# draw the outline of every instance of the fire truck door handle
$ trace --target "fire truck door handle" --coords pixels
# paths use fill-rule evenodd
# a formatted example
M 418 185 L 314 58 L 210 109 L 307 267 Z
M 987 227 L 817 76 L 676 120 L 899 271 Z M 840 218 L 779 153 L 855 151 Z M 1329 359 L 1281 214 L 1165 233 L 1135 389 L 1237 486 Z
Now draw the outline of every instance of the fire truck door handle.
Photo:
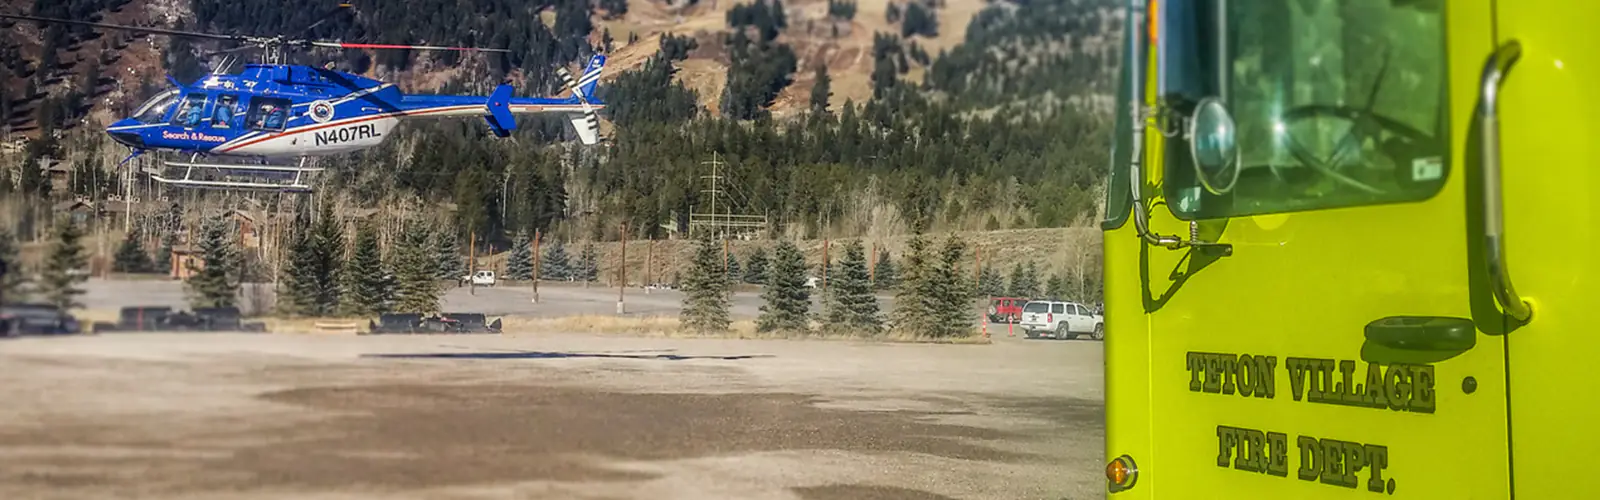
M 1507 73 L 1522 54 L 1519 41 L 1513 40 L 1500 46 L 1485 62 L 1481 79 L 1479 113 L 1481 136 L 1484 238 L 1487 267 L 1494 297 L 1506 314 L 1516 321 L 1525 323 L 1531 318 L 1532 308 L 1516 291 L 1512 283 L 1505 256 L 1501 179 L 1500 142 L 1498 119 L 1498 91 Z
M 1475 346 L 1476 336 L 1476 326 L 1470 319 L 1449 317 L 1413 316 L 1392 316 L 1373 321 L 1365 326 L 1365 338 L 1371 342 L 1395 349 L 1439 351 L 1464 351 Z

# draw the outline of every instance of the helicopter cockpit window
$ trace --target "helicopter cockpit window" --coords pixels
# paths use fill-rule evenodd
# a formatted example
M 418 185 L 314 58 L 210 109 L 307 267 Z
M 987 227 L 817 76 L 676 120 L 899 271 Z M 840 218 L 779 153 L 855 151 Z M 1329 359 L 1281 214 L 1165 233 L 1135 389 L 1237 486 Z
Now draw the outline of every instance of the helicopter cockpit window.
M 1169 176 L 1164 193 L 1174 214 L 1184 219 L 1211 218 L 1417 201 L 1429 198 L 1441 189 L 1449 169 L 1444 25 L 1440 8 L 1392 0 L 1198 0 L 1168 4 L 1187 5 L 1188 13 L 1173 13 L 1164 34 L 1167 62 L 1166 94 L 1191 107 L 1174 110 L 1187 117 L 1201 97 L 1218 97 L 1236 125 L 1233 134 L 1238 153 L 1237 178 L 1231 189 L 1218 193 L 1200 181 L 1187 140 L 1168 147 Z
M 248 126 L 254 129 L 276 131 L 283 130 L 289 117 L 289 111 L 292 103 L 288 99 L 257 97 L 252 99 L 247 120 Z
M 181 100 L 177 111 L 172 118 L 172 124 L 187 127 L 194 127 L 200 125 L 204 115 L 202 114 L 207 95 L 202 93 L 192 93 L 187 95 Z
M 175 89 L 162 92 L 152 97 L 138 107 L 133 115 L 136 120 L 142 123 L 149 124 L 159 123 L 163 121 L 171 107 L 177 100 L 179 91 Z
M 231 128 L 236 109 L 238 97 L 232 94 L 219 96 L 214 107 L 212 122 L 213 128 Z

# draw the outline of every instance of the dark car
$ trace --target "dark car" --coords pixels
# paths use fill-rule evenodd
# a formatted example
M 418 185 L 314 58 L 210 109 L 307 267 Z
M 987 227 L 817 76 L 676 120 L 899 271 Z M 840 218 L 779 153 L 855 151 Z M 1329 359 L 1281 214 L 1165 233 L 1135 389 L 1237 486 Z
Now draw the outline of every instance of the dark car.
M 196 308 L 192 311 L 177 311 L 165 306 L 138 306 L 121 308 L 118 323 L 98 322 L 94 326 L 96 332 L 194 331 L 219 332 L 266 332 L 265 324 L 260 322 L 243 322 L 241 312 L 235 307 L 207 308 Z
M 369 321 L 369 332 L 375 334 L 420 333 L 424 331 L 423 326 L 424 318 L 422 314 L 414 313 L 382 313 L 377 322 Z
M 443 313 L 442 320 L 453 322 L 455 331 L 461 333 L 501 333 L 502 320 L 497 319 L 491 323 L 487 322 L 486 315 L 479 313 Z
M 76 318 L 62 311 L 54 305 L 44 304 L 0 304 L 0 323 L 4 324 L 5 330 L 0 333 L 9 336 L 32 334 L 55 335 L 80 333 L 81 328 Z

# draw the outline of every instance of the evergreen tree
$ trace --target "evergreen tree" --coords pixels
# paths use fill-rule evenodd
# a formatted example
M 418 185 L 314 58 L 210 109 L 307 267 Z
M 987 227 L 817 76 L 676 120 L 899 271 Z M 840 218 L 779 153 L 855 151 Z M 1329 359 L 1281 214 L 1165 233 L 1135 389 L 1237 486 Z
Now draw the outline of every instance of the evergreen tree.
M 727 261 L 726 266 L 727 278 L 730 284 L 739 282 L 743 274 L 739 261 L 735 253 L 730 251 L 727 255 Z
M 169 233 L 162 235 L 160 247 L 152 257 L 151 261 L 152 265 L 151 270 L 158 273 L 169 274 L 172 272 L 173 250 L 175 239 L 173 235 Z
M 506 278 L 513 280 L 533 280 L 532 238 L 524 231 L 519 231 L 513 241 L 506 265 Z
M 762 295 L 765 302 L 760 308 L 761 313 L 757 320 L 757 330 L 763 332 L 777 331 L 792 332 L 803 332 L 809 329 L 810 288 L 806 287 L 807 269 L 803 253 L 790 240 L 780 240 L 775 248 L 772 265 L 768 275 L 768 281 Z
M 23 268 L 19 253 L 19 246 L 14 235 L 9 229 L 0 228 L 0 262 L 4 263 L 5 273 L 0 278 L 0 301 L 9 302 L 23 302 L 28 296 L 29 291 L 27 287 L 28 281 L 26 270 Z
M 383 261 L 376 231 L 371 224 L 363 222 L 357 229 L 353 252 L 343 269 L 343 286 L 341 290 L 341 313 L 346 316 L 365 317 L 377 316 L 389 311 L 394 301 L 394 277 Z
M 892 260 L 891 255 L 887 249 L 881 251 L 878 259 L 871 271 L 874 287 L 880 290 L 888 290 L 896 288 L 900 284 L 900 279 L 897 273 L 897 269 Z
M 965 264 L 966 243 L 953 233 L 946 240 L 939 255 L 939 260 L 928 279 L 931 283 L 930 289 L 934 292 L 934 308 L 936 323 L 931 334 L 937 337 L 944 338 L 967 336 L 972 333 L 973 313 L 973 297 L 976 290 L 965 271 Z
M 45 265 L 39 285 L 39 292 L 47 302 L 54 305 L 64 311 L 81 305 L 76 298 L 86 293 L 81 287 L 88 277 L 87 270 L 88 258 L 80 241 L 83 235 L 83 228 L 69 218 L 64 217 L 57 222 L 55 238 Z
M 418 224 L 400 238 L 392 252 L 391 260 L 395 273 L 394 312 L 428 314 L 438 312 L 441 295 L 437 270 L 439 252 L 437 242 L 431 239 L 424 225 Z
M 142 247 L 137 232 L 129 231 L 115 253 L 113 264 L 113 271 L 124 273 L 140 273 L 149 271 L 153 267 L 149 255 Z
M 565 245 L 559 241 L 552 241 L 545 251 L 540 263 L 541 269 L 540 275 L 541 279 L 560 280 L 569 280 L 574 278 L 574 272 L 569 256 L 565 250 Z
M 764 247 L 756 247 L 747 259 L 744 271 L 743 282 L 753 284 L 761 284 L 766 282 L 767 276 L 767 255 Z
M 1042 293 L 1040 276 L 1036 262 L 1030 259 L 1026 264 L 1024 273 L 1025 283 L 1023 290 L 1030 292 L 1029 297 L 1037 296 Z
M 829 75 L 825 64 L 819 64 L 815 70 L 814 83 L 811 91 L 809 104 L 811 109 L 815 112 L 822 113 L 827 112 L 831 95 L 831 79 Z
M 458 234 L 454 231 L 449 229 L 444 229 L 434 233 L 435 264 L 436 278 L 441 279 L 455 281 L 459 280 L 469 272 L 465 263 L 464 257 L 460 251 Z
M 721 257 L 721 250 L 709 236 L 702 235 L 697 241 L 695 253 L 682 284 L 685 295 L 681 315 L 681 323 L 687 330 L 703 333 L 727 331 L 730 325 L 728 287 Z
M 241 259 L 231 235 L 230 226 L 225 219 L 208 219 L 203 224 L 198 244 L 199 256 L 198 266 L 190 264 L 190 277 L 185 281 L 190 305 L 195 308 L 224 307 L 235 307 L 237 303 Z
M 315 296 L 317 300 L 317 314 L 325 316 L 333 314 L 338 311 L 341 298 L 341 275 L 345 253 L 345 240 L 340 222 L 336 217 L 331 203 L 323 203 L 321 212 L 312 232 L 312 246 L 315 258 Z
M 934 258 L 923 235 L 915 234 L 908 241 L 900 268 L 899 285 L 896 290 L 895 307 L 891 314 L 891 329 L 903 335 L 916 336 L 929 336 L 935 333 L 937 298 L 938 294 L 931 279 Z
M 1004 277 L 992 266 L 986 266 L 980 271 L 979 286 L 979 294 L 992 297 L 1006 296 L 1005 282 Z
M 583 281 L 586 285 L 597 280 L 599 275 L 598 253 L 596 247 L 593 242 L 587 242 L 584 246 L 580 254 L 576 272 L 576 278 Z
M 1029 261 L 1026 267 L 1020 262 L 1015 264 L 1011 273 L 1008 292 L 1010 296 L 1029 299 L 1038 297 L 1040 293 L 1037 277 L 1037 270 L 1035 262 Z
M 1059 300 L 1076 298 L 1069 294 L 1067 280 L 1061 273 L 1054 273 L 1047 281 L 1045 295 L 1048 299 Z
M 325 204 L 315 223 L 308 220 L 307 212 L 302 210 L 297 216 L 279 292 L 279 312 L 293 316 L 319 317 L 332 315 L 339 310 L 341 274 L 344 251 L 344 241 L 339 224 L 334 217 L 331 204 Z
M 289 244 L 277 291 L 277 305 L 280 314 L 294 317 L 318 315 L 320 307 L 318 303 L 317 284 L 318 260 L 313 243 L 312 230 L 306 211 L 302 209 L 298 212 L 292 225 Z
M 882 326 L 882 320 L 876 297 L 873 292 L 867 267 L 866 258 L 860 241 L 851 241 L 845 245 L 841 266 L 835 282 L 829 285 L 828 293 L 831 304 L 827 312 L 826 328 L 833 331 L 866 334 L 877 334 Z

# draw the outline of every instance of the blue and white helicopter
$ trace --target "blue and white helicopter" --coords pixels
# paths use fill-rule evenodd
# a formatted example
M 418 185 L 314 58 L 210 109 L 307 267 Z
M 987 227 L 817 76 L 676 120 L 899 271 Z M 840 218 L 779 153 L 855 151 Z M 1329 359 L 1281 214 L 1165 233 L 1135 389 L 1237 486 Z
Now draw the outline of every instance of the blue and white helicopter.
M 576 80 L 563 67 L 557 70 L 572 95 L 568 97 L 525 98 L 512 96 L 513 88 L 502 83 L 488 97 L 406 94 L 394 85 L 355 74 L 308 66 L 283 64 L 285 48 L 330 47 L 357 49 L 389 49 L 506 52 L 501 49 L 355 43 L 216 34 L 15 15 L 0 14 L 0 18 L 79 25 L 144 33 L 222 40 L 246 44 L 238 49 L 262 48 L 267 63 L 246 65 L 239 74 L 224 74 L 219 70 L 187 85 L 167 76 L 173 87 L 148 99 L 129 117 L 114 122 L 105 129 L 113 139 L 133 150 L 124 163 L 150 150 L 188 156 L 188 161 L 167 161 L 164 165 L 184 171 L 181 179 L 149 173 L 157 181 L 178 187 L 309 192 L 308 175 L 322 169 L 306 167 L 308 158 L 352 152 L 382 144 L 403 119 L 482 116 L 495 136 L 506 137 L 517 127 L 513 114 L 562 113 L 571 121 L 582 144 L 593 145 L 599 141 L 597 111 L 606 105 L 593 95 L 607 57 L 595 54 Z

